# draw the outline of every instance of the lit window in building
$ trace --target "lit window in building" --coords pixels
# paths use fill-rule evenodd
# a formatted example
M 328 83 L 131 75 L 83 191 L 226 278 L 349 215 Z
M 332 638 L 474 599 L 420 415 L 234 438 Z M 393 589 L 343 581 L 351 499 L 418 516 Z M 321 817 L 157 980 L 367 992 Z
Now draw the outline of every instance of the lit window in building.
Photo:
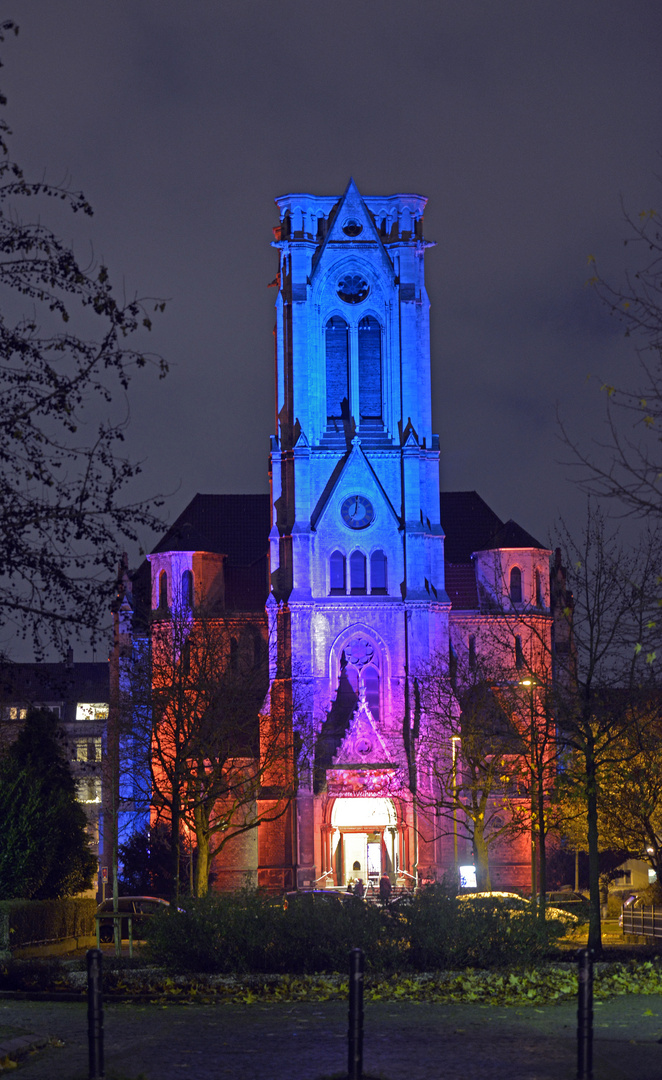
M 370 560 L 370 576 L 371 592 L 374 594 L 387 594 L 387 562 L 385 553 L 381 550 L 372 553 Z
M 77 738 L 75 741 L 75 751 L 74 756 L 75 760 L 83 762 L 96 762 L 101 760 L 102 745 L 101 738 L 95 737 L 93 738 Z
M 381 347 L 381 327 L 375 318 L 368 316 L 360 321 L 358 328 L 359 409 L 361 419 L 382 419 L 382 370 Z
M 182 607 L 186 609 L 191 609 L 193 606 L 193 573 L 189 570 L 185 570 L 182 575 L 181 588 Z
M 86 777 L 77 781 L 77 797 L 79 802 L 86 804 L 101 803 L 101 779 L 92 777 Z
M 345 557 L 340 551 L 336 551 L 331 554 L 330 561 L 330 594 L 345 594 L 346 590 L 346 562 Z
M 522 602 L 522 577 L 520 568 L 516 567 L 512 567 L 510 574 L 510 599 L 513 604 L 518 604 Z
M 25 720 L 27 716 L 27 708 L 23 707 L 14 706 L 10 706 L 8 710 L 9 718 L 11 720 Z
M 108 716 L 108 703 L 77 703 L 76 708 L 76 720 L 91 721 L 106 720 Z
M 364 554 L 359 551 L 354 551 L 350 557 L 350 590 L 352 594 L 365 594 L 366 590 L 366 559 Z
M 340 420 L 343 414 L 349 416 L 349 337 L 347 324 L 342 318 L 335 316 L 326 324 L 326 401 L 327 421 Z

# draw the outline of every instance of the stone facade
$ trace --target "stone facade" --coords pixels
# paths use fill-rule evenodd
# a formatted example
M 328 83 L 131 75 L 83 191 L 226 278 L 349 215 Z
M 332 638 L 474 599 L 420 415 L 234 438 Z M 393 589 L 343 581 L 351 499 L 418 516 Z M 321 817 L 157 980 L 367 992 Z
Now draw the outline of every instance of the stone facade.
M 363 198 L 351 180 L 342 198 L 292 194 L 276 199 L 280 217 L 272 242 L 279 254 L 276 303 L 276 432 L 272 438 L 270 460 L 271 496 L 197 496 L 151 555 L 151 610 L 170 603 L 176 588 L 204 589 L 245 628 L 260 627 L 268 643 L 269 689 L 261 715 L 264 726 L 278 709 L 290 717 L 296 740 L 298 791 L 287 814 L 258 828 L 257 844 L 241 853 L 255 852 L 255 881 L 272 889 L 345 887 L 357 877 L 375 882 L 384 871 L 400 886 L 442 877 L 457 862 L 471 862 L 471 850 L 431 813 L 435 778 L 422 766 L 421 747 L 444 738 L 417 703 L 417 678 L 433 663 L 461 661 L 488 642 L 509 682 L 516 685 L 523 662 L 529 671 L 551 652 L 550 552 L 513 522 L 503 523 L 473 491 L 439 496 L 439 437 L 432 432 L 429 309 L 424 276 L 424 197 L 410 194 Z M 525 842 L 503 847 L 497 862 L 499 884 L 525 887 L 531 853 Z M 233 875 L 226 856 L 220 879 Z

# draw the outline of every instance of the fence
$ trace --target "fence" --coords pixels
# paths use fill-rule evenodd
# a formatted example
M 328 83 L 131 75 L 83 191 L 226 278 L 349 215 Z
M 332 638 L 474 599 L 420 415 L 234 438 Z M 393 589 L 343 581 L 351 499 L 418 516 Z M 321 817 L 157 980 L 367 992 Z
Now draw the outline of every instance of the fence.
M 624 906 L 622 910 L 622 929 L 624 934 L 643 936 L 658 941 L 662 941 L 662 910 L 654 905 L 648 906 L 644 905 L 638 906 Z

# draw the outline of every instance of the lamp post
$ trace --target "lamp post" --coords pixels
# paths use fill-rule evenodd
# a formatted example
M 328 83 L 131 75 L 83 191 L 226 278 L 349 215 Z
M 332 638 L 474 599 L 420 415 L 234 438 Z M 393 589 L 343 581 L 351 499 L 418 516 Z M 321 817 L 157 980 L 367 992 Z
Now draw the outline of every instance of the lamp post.
M 458 839 L 457 816 L 457 758 L 460 741 L 459 735 L 451 737 L 452 757 L 452 780 L 453 802 L 453 834 L 454 856 L 454 865 L 456 877 L 459 881 L 458 874 Z
M 532 676 L 528 676 L 520 680 L 520 685 L 528 688 L 530 704 L 530 770 L 531 774 L 530 793 L 531 841 L 531 894 L 534 902 L 537 896 L 537 854 L 536 831 L 536 800 L 535 781 L 537 777 L 537 734 L 535 718 L 534 697 L 537 680 Z

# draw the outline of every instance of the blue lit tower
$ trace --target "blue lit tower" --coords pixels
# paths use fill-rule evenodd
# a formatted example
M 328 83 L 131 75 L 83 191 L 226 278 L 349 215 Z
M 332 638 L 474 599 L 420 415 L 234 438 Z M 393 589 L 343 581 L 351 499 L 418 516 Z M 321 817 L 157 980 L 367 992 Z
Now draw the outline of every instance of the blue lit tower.
M 439 438 L 431 430 L 429 304 L 424 281 L 424 197 L 410 194 L 363 198 L 352 180 L 341 198 L 290 193 L 276 200 L 281 215 L 273 245 L 279 252 L 276 310 L 276 432 L 271 445 L 272 523 L 270 538 L 271 593 L 267 604 L 272 644 L 271 701 L 289 701 L 303 749 L 298 798 L 288 825 L 262 829 L 260 841 L 260 881 L 264 884 L 345 884 L 352 878 L 388 872 L 400 884 L 433 874 L 441 861 L 437 844 L 417 820 L 411 792 L 417 782 L 416 748 L 420 725 L 411 676 L 430 654 L 448 654 L 448 602 L 444 581 L 443 535 L 439 514 Z

